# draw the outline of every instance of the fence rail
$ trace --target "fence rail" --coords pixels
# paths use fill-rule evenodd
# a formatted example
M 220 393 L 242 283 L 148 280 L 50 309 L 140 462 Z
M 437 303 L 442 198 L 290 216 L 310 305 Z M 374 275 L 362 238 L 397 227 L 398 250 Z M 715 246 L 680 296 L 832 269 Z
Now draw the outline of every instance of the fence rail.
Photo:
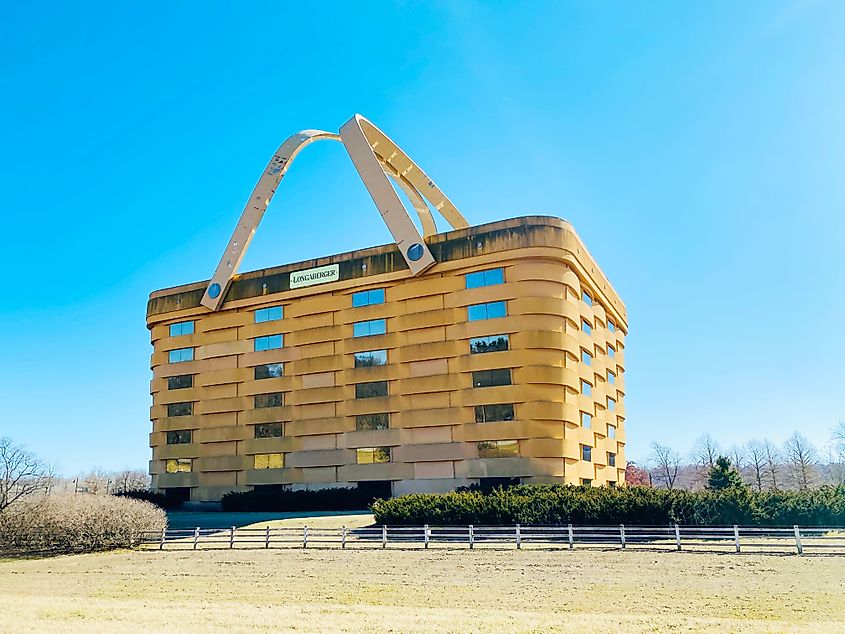
M 521 526 L 517 524 L 512 526 L 379 526 L 362 528 L 278 527 L 245 527 L 174 529 L 143 533 L 141 549 L 194 550 L 248 548 L 293 548 L 334 547 L 385 548 L 389 546 L 401 548 L 507 548 L 540 547 L 570 549 L 581 548 L 598 548 L 686 550 L 714 552 L 807 553 L 821 553 L 845 555 L 845 527 L 786 527 L 688 526 L 675 524 L 666 526 Z

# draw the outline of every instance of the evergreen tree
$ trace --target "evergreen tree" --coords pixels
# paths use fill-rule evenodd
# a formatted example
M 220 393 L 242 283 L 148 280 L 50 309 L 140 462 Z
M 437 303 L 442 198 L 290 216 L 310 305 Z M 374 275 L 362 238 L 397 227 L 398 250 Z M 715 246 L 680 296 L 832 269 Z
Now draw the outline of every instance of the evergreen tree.
M 721 490 L 735 488 L 744 488 L 745 486 L 738 471 L 732 464 L 730 459 L 720 455 L 708 472 L 708 478 L 707 489 L 712 490 Z

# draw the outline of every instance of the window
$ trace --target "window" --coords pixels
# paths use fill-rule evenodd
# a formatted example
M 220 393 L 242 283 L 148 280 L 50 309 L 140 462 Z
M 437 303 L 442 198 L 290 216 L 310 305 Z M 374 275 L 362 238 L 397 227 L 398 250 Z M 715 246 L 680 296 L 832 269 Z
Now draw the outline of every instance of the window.
M 368 448 L 358 448 L 356 451 L 356 458 L 357 464 L 364 464 L 387 463 L 391 461 L 390 451 L 390 447 L 372 447 Z
M 581 445 L 581 459 L 587 462 L 591 462 L 591 457 L 592 447 L 585 445 Z
M 385 413 L 374 414 L 360 415 L 356 416 L 356 430 L 360 431 L 377 430 L 387 429 L 389 426 L 389 414 Z
M 498 268 L 466 274 L 465 279 L 467 289 L 500 284 L 504 283 L 504 276 L 502 268 Z
M 374 351 L 359 352 L 354 354 L 354 361 L 355 367 L 368 367 L 383 366 L 387 364 L 387 354 L 386 350 L 378 350 Z
M 612 319 L 608 319 L 607 322 L 607 326 L 609 331 L 614 332 L 616 331 L 616 326 Z
M 263 351 L 275 349 L 281 349 L 283 346 L 283 334 L 277 334 L 275 335 L 258 337 L 254 339 L 254 351 Z
M 607 434 L 608 438 L 613 439 L 617 438 L 616 437 L 616 426 L 614 425 L 608 424 L 607 427 Z
M 187 321 L 175 323 L 170 325 L 169 330 L 169 336 L 173 337 L 178 336 L 194 334 L 194 321 Z
M 615 357 L 615 349 L 613 346 L 609 345 L 607 347 L 607 353 L 611 358 Z
M 581 393 L 587 396 L 590 396 L 591 394 L 592 385 L 586 381 L 582 380 L 581 381 L 580 385 L 581 387 Z
M 615 380 L 616 376 L 613 372 L 609 371 L 607 373 L 607 380 L 609 384 L 615 384 Z
M 487 387 L 511 385 L 511 368 L 500 369 L 476 371 L 472 373 L 473 387 Z
M 272 364 L 267 364 L 259 365 L 254 367 L 254 379 L 259 380 L 271 378 L 277 378 L 283 376 L 284 363 L 274 363 Z
M 355 384 L 355 399 L 362 399 L 388 396 L 388 381 L 378 381 L 376 382 L 371 382 Z
M 473 321 L 491 319 L 504 317 L 507 315 L 506 302 L 500 301 L 467 306 L 468 321 Z
M 518 457 L 519 453 L 518 448 L 518 441 L 514 440 L 500 440 L 496 441 L 483 441 L 477 443 L 479 458 L 495 458 Z
M 374 320 L 353 323 L 353 337 L 360 337 L 384 334 L 386 331 L 386 319 L 377 319 Z
M 607 400 L 607 407 L 609 411 L 613 411 L 615 410 L 616 402 L 614 398 L 608 397 Z
M 470 353 L 474 354 L 499 351 L 505 351 L 509 349 L 509 336 L 506 334 L 474 338 L 470 340 Z
M 590 294 L 585 291 L 582 291 L 582 299 L 587 305 L 592 306 L 593 304 L 593 299 Z
M 188 444 L 192 442 L 192 430 L 177 430 L 175 431 L 168 431 L 166 434 L 166 441 L 168 445 L 181 444 Z
M 385 290 L 382 288 L 358 292 L 352 295 L 352 303 L 353 307 L 360 307 L 370 305 L 382 304 L 385 303 Z
M 274 393 L 258 394 L 254 395 L 254 409 L 267 408 L 282 407 L 284 403 L 283 392 L 276 392 Z
M 615 481 L 608 481 L 607 484 L 609 488 L 616 488 L 617 484 L 617 482 Z
M 279 438 L 283 436 L 283 430 L 282 423 L 264 423 L 255 425 L 254 426 L 254 438 L 258 439 L 271 438 Z
M 593 358 L 591 354 L 585 350 L 582 349 L 581 355 L 581 359 L 584 364 L 588 366 L 592 365 L 592 358 Z
M 607 455 L 607 465 L 613 467 L 617 466 L 616 465 L 616 454 L 614 453 L 608 452 Z
M 168 390 L 183 389 L 193 387 L 193 375 L 181 375 L 177 376 L 168 377 Z
M 181 403 L 172 403 L 167 405 L 167 417 L 188 416 L 192 415 L 192 402 L 185 402 Z
M 170 459 L 166 460 L 166 473 L 187 473 L 192 471 L 192 459 L 186 459 L 182 458 L 180 459 Z
M 279 320 L 283 319 L 283 306 L 274 306 L 256 310 L 254 313 L 254 323 L 260 323 Z
M 271 453 L 267 454 L 258 454 L 254 455 L 254 469 L 275 469 L 284 467 L 284 457 L 282 453 Z
M 592 333 L 592 327 L 589 322 L 585 321 L 587 320 L 582 320 L 581 325 L 581 330 L 588 335 Z
M 194 348 L 185 348 L 181 349 L 169 350 L 169 363 L 175 363 L 193 361 L 194 359 Z
M 590 429 L 591 427 L 592 415 L 585 412 L 581 412 L 580 416 L 581 422 L 581 426 L 586 429 Z
M 475 422 L 478 423 L 504 421 L 513 421 L 515 417 L 514 408 L 514 404 L 490 404 L 486 405 L 475 406 Z
M 582 486 L 592 486 L 592 479 L 583 478 L 582 477 L 580 481 Z

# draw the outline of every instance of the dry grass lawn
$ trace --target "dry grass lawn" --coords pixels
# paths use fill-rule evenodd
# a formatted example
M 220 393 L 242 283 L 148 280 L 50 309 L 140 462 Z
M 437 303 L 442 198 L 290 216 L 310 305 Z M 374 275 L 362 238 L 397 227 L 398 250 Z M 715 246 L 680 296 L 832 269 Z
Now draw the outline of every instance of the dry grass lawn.
M 841 557 L 812 557 L 601 550 L 459 550 L 331 549 L 317 549 L 119 552 L 22 561 L 0 561 L 0 630 L 13 632 L 391 632 L 705 632 L 845 632 L 845 560 Z M 308 520 L 309 525 L 364 524 L 360 517 Z

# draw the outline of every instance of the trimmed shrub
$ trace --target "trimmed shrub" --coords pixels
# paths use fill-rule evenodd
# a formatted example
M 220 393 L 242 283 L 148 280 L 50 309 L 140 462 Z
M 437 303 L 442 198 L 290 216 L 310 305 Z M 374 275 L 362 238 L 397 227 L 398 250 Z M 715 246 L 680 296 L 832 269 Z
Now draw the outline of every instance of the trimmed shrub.
M 252 491 L 242 492 L 231 492 L 224 494 L 221 500 L 223 511 L 247 512 L 251 511 L 274 512 L 355 510 L 368 509 L 375 499 L 372 493 L 358 488 L 331 488 L 315 490 L 297 490 L 263 489 L 259 488 Z
M 147 490 L 132 490 L 113 494 L 117 497 L 120 497 L 144 501 L 163 509 L 175 508 L 179 503 L 168 502 L 165 494 L 159 492 Z
M 0 512 L 0 555 L 47 555 L 90 552 L 133 547 L 139 544 L 144 531 L 162 531 L 167 525 L 166 515 L 162 510 L 147 502 L 106 495 L 79 494 L 75 495 L 53 495 L 21 500 Z
M 565 524 L 596 525 L 626 524 L 635 525 L 663 525 L 673 523 L 692 525 L 718 525 L 787 526 L 795 524 L 806 526 L 826 526 L 845 525 L 845 487 L 824 487 L 808 491 L 753 492 L 747 489 L 734 488 L 717 491 L 701 491 L 695 492 L 637 487 L 604 488 L 563 485 L 522 485 L 504 489 L 496 489 L 488 493 L 475 490 L 437 494 L 411 494 L 386 500 L 377 500 L 372 506 L 377 523 L 393 525 L 509 525 L 518 523 L 526 525 L 561 525 Z

